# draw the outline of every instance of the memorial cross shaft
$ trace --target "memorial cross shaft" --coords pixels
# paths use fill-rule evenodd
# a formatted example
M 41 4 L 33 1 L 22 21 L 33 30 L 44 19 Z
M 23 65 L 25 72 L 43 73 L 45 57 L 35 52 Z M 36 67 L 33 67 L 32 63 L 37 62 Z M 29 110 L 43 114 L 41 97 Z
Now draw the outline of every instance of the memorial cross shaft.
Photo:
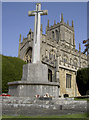
M 33 44 L 32 57 L 32 63 L 36 63 L 40 62 L 40 37 L 41 39 L 40 34 L 40 25 L 41 21 L 40 16 L 43 15 L 47 15 L 48 13 L 48 11 L 46 10 L 41 10 L 41 5 L 42 4 L 38 3 L 36 5 L 36 10 L 34 11 L 29 11 L 28 14 L 30 16 L 35 16 L 35 20 L 34 29 L 34 37 Z

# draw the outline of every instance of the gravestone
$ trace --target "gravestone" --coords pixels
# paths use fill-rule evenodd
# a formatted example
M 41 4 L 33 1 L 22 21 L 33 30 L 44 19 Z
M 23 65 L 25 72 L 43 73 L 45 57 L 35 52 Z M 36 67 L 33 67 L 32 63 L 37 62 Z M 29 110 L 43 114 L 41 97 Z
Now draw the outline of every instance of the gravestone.
M 40 15 L 47 15 L 47 10 L 41 10 L 41 5 L 42 4 L 38 3 L 36 5 L 36 10 L 34 11 L 29 11 L 28 15 L 31 16 L 35 16 L 34 34 L 33 46 L 32 57 L 32 63 L 30 63 L 23 65 L 23 73 L 21 81 L 10 82 L 8 83 L 9 87 L 9 91 L 8 91 L 10 95 L 14 96 L 25 97 L 34 97 L 36 95 L 44 96 L 47 93 L 52 96 L 54 97 L 58 97 L 59 95 L 59 83 L 57 82 L 49 82 L 48 79 L 48 70 L 47 65 L 41 63 L 40 58 L 40 24 L 41 20 L 40 19 Z

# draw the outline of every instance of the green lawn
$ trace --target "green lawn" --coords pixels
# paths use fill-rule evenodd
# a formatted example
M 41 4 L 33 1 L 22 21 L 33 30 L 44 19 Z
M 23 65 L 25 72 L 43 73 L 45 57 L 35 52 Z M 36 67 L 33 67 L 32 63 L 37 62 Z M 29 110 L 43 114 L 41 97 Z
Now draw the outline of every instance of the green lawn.
M 85 101 L 89 101 L 89 98 L 74 98 L 74 100 L 78 100 Z
M 11 116 L 3 116 L 3 118 L 39 118 L 37 119 L 42 118 L 87 118 L 87 120 L 89 120 L 89 116 L 86 115 L 88 114 L 70 114 L 72 115 L 68 115 L 58 116 L 54 115 L 46 116 L 13 116 L 15 117 Z

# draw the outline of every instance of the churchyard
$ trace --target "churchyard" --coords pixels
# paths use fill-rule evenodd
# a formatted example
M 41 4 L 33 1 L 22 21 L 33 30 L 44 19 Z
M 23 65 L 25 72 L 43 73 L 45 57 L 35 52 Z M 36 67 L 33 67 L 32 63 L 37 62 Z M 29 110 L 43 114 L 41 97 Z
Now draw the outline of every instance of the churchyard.
M 11 96 L 2 96 L 2 98 L 0 100 L 0 105 L 2 105 L 2 116 L 8 118 L 12 117 L 26 118 L 38 117 L 39 118 L 45 117 L 46 118 L 60 118 L 60 117 L 64 118 L 71 117 L 75 118 L 79 117 L 80 118 L 84 118 L 82 117 L 88 118 L 89 106 L 89 102 L 86 100 L 75 100 L 74 97 L 67 97 L 69 96 L 64 97 L 59 95 L 60 88 L 59 79 L 59 71 L 57 71 L 57 77 L 56 82 L 49 82 L 48 79 L 48 69 L 47 65 L 40 62 L 40 16 L 43 15 L 47 15 L 47 10 L 41 10 L 41 5 L 42 4 L 38 3 L 36 5 L 36 10 L 34 11 L 29 11 L 29 16 L 35 16 L 35 24 L 34 35 L 33 46 L 32 59 L 32 63 L 28 63 L 24 65 L 23 66 L 23 73 L 21 81 L 19 81 L 9 82 L 8 85 L 9 85 L 8 92 Z M 67 86 L 71 87 L 72 86 L 67 84 Z M 71 76 L 68 77 L 71 78 Z
M 20 97 L 7 97 L 3 96 L 2 103 L 2 111 L 4 112 L 2 112 L 4 116 L 6 115 L 13 116 L 17 116 L 21 115 L 26 116 L 49 116 L 54 115 L 59 116 L 63 115 L 76 114 L 82 114 L 87 113 L 88 104 L 86 100 L 75 100 L 72 98 L 55 98 L 47 100 L 47 99 L 40 100 L 40 99 L 33 97 L 35 98 L 24 97 L 26 98 Z

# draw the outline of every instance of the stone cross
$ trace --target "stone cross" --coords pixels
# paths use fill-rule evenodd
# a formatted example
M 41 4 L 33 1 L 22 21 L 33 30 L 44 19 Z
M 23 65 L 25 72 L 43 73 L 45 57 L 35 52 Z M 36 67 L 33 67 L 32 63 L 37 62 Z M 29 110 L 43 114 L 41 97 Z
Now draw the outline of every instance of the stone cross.
M 48 13 L 48 11 L 46 10 L 41 10 L 41 5 L 42 4 L 38 3 L 36 5 L 36 10 L 34 11 L 29 11 L 28 14 L 30 16 L 35 16 L 35 20 L 34 31 L 34 37 L 33 44 L 32 57 L 32 63 L 36 63 L 40 62 L 40 36 L 41 38 L 40 33 L 40 25 L 41 21 L 40 16 L 43 15 L 47 15 Z

